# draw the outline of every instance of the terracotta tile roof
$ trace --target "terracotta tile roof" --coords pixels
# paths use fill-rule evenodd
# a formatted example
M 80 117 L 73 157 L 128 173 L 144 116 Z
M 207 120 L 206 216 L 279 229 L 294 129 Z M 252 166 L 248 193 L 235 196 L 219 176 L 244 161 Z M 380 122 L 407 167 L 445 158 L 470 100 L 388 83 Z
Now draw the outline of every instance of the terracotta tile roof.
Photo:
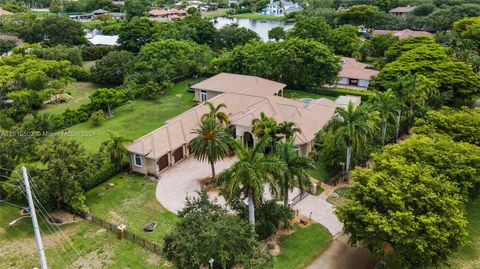
M 405 30 L 373 30 L 372 35 L 378 35 L 391 34 L 400 38 L 401 39 L 402 39 L 414 36 L 428 36 L 426 37 L 434 36 L 430 33 L 425 31 L 416 31 L 408 29 L 403 29 Z
M 174 9 L 154 9 L 149 11 L 148 14 L 152 16 L 161 16 L 165 15 L 182 14 L 186 14 L 188 13 L 184 10 L 182 9 L 178 9 L 172 8 Z
M 409 13 L 414 11 L 416 7 L 414 6 L 407 6 L 405 7 L 398 7 L 394 8 L 389 11 L 391 13 Z
M 373 69 L 369 69 L 370 66 L 366 64 L 359 62 L 352 58 L 344 57 L 342 57 L 341 67 L 342 67 L 341 71 L 339 72 L 338 77 L 350 78 L 357 79 L 362 79 L 369 80 L 374 76 L 375 76 L 380 72 L 378 71 Z
M 191 86 L 191 88 L 196 89 L 212 91 L 222 93 L 239 93 L 262 96 L 270 96 L 277 93 L 287 85 L 277 82 L 254 76 L 226 73 L 219 73 L 219 74 Z
M 235 93 L 223 93 L 213 98 L 209 101 L 215 105 L 225 103 L 227 107 L 226 111 L 233 125 L 251 127 L 251 119 L 259 117 L 261 112 L 265 113 L 267 116 L 275 118 L 279 122 L 287 120 L 292 122 L 303 131 L 295 136 L 295 144 L 299 145 L 307 143 L 314 139 L 316 133 L 333 117 L 336 106 L 335 102 L 327 99 L 321 99 L 315 100 L 307 104 L 299 100 L 294 100 L 272 95 L 268 97 L 248 95 Z M 169 152 L 190 141 L 195 137 L 192 130 L 197 128 L 202 115 L 209 111 L 205 105 L 201 104 L 168 121 L 165 125 L 142 137 L 127 145 L 127 151 L 140 154 L 152 159 L 156 159 Z

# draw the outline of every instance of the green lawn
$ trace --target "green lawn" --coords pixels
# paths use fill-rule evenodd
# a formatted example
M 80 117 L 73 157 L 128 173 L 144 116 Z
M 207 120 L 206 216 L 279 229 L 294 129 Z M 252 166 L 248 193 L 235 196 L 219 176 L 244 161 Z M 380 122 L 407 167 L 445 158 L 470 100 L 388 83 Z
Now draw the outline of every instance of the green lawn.
M 109 139 L 108 131 L 114 131 L 129 139 L 133 140 L 154 130 L 163 125 L 166 121 L 183 112 L 191 108 L 195 105 L 193 93 L 187 92 L 188 83 L 193 81 L 183 81 L 177 85 L 165 95 L 160 97 L 156 100 L 137 100 L 130 110 L 129 105 L 124 105 L 115 109 L 113 118 L 107 120 L 98 127 L 92 127 L 90 120 L 73 126 L 68 129 L 72 135 L 72 138 L 82 143 L 91 152 L 97 152 L 101 144 L 105 141 Z
M 155 192 L 156 188 L 156 184 L 147 180 L 144 176 L 135 174 L 120 174 L 91 190 L 86 193 L 87 199 L 86 203 L 93 214 L 116 224 L 125 224 L 129 230 L 136 234 L 161 244 L 165 235 L 170 232 L 177 219 L 176 215 L 164 209 L 156 199 Z M 143 232 L 143 226 L 151 221 L 157 221 L 157 226 L 154 231 L 149 233 Z M 115 187 L 108 189 L 106 187 L 108 183 L 114 183 Z
M 94 90 L 101 87 L 100 85 L 89 82 L 75 82 L 70 84 L 67 88 L 67 92 L 72 96 L 72 99 L 67 102 L 58 104 L 48 105 L 40 110 L 39 109 L 39 113 L 60 114 L 64 112 L 67 108 L 74 109 L 78 108 L 82 105 L 90 102 L 89 96 L 94 92 Z
M 211 11 L 205 12 L 201 12 L 202 17 L 209 19 L 209 18 L 213 18 L 225 16 L 228 10 L 231 10 L 228 8 L 218 8 L 218 9 Z
M 119 20 L 109 20 L 105 22 L 98 20 L 94 20 L 92 21 L 82 21 L 83 26 L 87 28 L 92 29 L 96 26 L 98 25 L 102 27 L 109 26 L 116 24 L 120 24 L 123 22 Z
M 59 234 L 53 234 L 49 232 L 42 219 L 39 220 L 47 261 L 49 268 L 173 268 L 173 266 L 161 257 L 127 240 L 118 240 L 115 234 L 85 220 L 81 220 L 77 222 L 60 226 L 65 235 L 69 237 L 72 244 L 86 262 L 83 267 L 79 257 L 66 239 Z M 22 219 L 10 227 L 8 223 L 19 216 L 17 208 L 0 203 L 0 251 L 1 255 L 0 268 L 28 268 L 39 267 L 38 257 L 31 222 L 29 218 Z
M 280 239 L 280 245 L 281 253 L 276 258 L 275 268 L 284 269 L 298 269 L 303 268 L 311 262 L 331 240 L 332 238 L 329 232 L 324 227 L 316 223 L 304 228 L 297 225 L 294 226 L 295 232 Z
M 287 19 L 283 16 L 275 16 L 263 15 L 259 13 L 245 13 L 243 14 L 238 14 L 231 16 L 235 18 L 240 18 L 256 20 L 279 20 L 279 21 Z
M 297 90 L 293 90 L 285 89 L 284 92 L 284 97 L 289 98 L 295 99 L 306 98 L 316 99 L 325 98 L 331 100 L 336 100 L 336 97 L 321 95 L 316 93 L 303 91 Z

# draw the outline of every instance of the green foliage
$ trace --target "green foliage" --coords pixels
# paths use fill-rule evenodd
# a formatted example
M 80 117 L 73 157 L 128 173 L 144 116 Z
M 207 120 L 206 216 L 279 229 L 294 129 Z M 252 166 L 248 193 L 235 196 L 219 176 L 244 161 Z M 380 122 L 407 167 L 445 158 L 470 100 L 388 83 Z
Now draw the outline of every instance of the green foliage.
M 149 5 L 148 1 L 142 0 L 127 0 L 125 1 L 124 10 L 125 14 L 126 12 L 127 20 L 129 20 L 136 16 L 140 17 L 145 15 L 145 12 L 149 9 Z
M 102 58 L 112 51 L 116 50 L 115 46 L 83 46 L 82 48 L 81 46 L 82 59 L 86 61 L 90 61 L 97 60 Z
M 164 80 L 176 80 L 183 77 L 188 77 L 203 72 L 206 68 L 212 56 L 212 52 L 207 46 L 198 44 L 192 41 L 180 40 L 162 40 L 147 44 L 142 49 L 135 64 L 135 71 L 138 75 L 134 77 L 138 83 L 145 83 L 150 80 L 160 83 Z
M 414 10 L 413 13 L 414 15 L 419 16 L 426 16 L 432 13 L 435 9 L 436 8 L 434 4 L 430 3 L 424 3 L 426 4 L 417 5 Z
M 256 41 L 260 41 L 260 38 L 258 34 L 252 30 L 243 27 L 239 27 L 239 25 L 235 23 L 229 24 L 224 26 L 218 30 L 217 41 L 216 39 L 215 46 L 219 49 L 225 48 L 229 50 L 239 45 L 243 45 L 253 40 Z
M 226 210 L 215 204 L 209 201 L 208 195 L 205 191 L 201 193 L 199 198 L 187 198 L 186 206 L 179 214 L 180 220 L 172 232 L 165 238 L 164 247 L 164 251 L 168 259 L 173 261 L 178 268 L 195 268 L 203 266 L 208 266 L 210 258 L 214 260 L 213 265 L 215 267 L 231 268 L 236 265 L 245 268 L 272 268 L 272 258 L 256 239 L 255 233 L 245 221 L 234 215 L 228 214 Z
M 333 49 L 335 53 L 345 56 L 350 56 L 356 51 L 360 48 L 361 40 L 358 34 L 358 27 L 351 25 L 344 25 L 337 28 L 333 29 L 328 40 L 327 44 Z
M 434 110 L 428 111 L 423 119 L 416 119 L 414 131 L 417 133 L 428 135 L 435 133 L 444 134 L 450 136 L 454 140 L 460 142 L 465 142 L 480 146 L 480 108 L 472 109 L 465 107 L 458 109 L 443 107 L 437 111 Z
M 437 265 L 443 262 L 453 251 L 464 243 L 467 233 L 462 198 L 458 193 L 458 188 L 443 175 L 436 174 L 435 169 L 424 163 L 410 163 L 400 156 L 393 156 L 385 154 L 374 155 L 374 162 L 372 168 L 358 168 L 351 174 L 357 184 L 351 191 L 351 200 L 337 208 L 338 217 L 344 224 L 344 230 L 349 234 L 351 243 L 360 243 L 366 247 L 373 253 L 379 256 L 385 255 L 385 242 L 401 259 L 401 268 L 423 268 L 430 265 Z
M 13 101 L 12 105 L 8 108 L 8 112 L 11 118 L 17 121 L 21 121 L 28 113 L 32 113 L 36 109 L 41 108 L 44 98 L 39 93 L 32 90 L 19 90 L 19 91 L 8 93 L 7 97 Z
M 471 3 L 463 3 L 459 5 L 454 5 L 436 10 L 430 14 L 423 20 L 417 23 L 417 27 L 423 28 L 426 30 L 434 32 L 441 31 L 445 31 L 449 29 L 455 21 L 457 21 L 463 18 L 480 16 L 480 5 Z
M 73 20 L 66 16 L 46 16 L 48 17 L 34 19 L 31 23 L 23 25 L 18 31 L 19 36 L 27 42 L 32 43 L 41 43 L 48 46 L 63 45 L 71 46 L 72 45 L 79 45 L 86 44 L 87 40 L 84 36 L 83 27 L 80 22 Z
M 164 24 L 160 24 L 157 30 L 156 37 L 158 39 L 166 39 L 189 40 L 193 41 L 199 44 L 205 44 L 213 47 L 217 39 L 218 33 L 212 22 L 205 18 L 203 18 L 197 14 L 189 15 L 185 17 L 179 22 Z
M 95 91 L 90 97 L 92 107 L 95 109 L 101 109 L 107 112 L 107 117 L 113 117 L 112 110 L 113 108 L 119 105 L 125 101 L 125 96 L 123 92 L 115 89 L 109 88 L 100 88 Z
M 292 38 L 282 42 L 273 42 L 261 43 L 255 42 L 249 43 L 243 46 L 237 46 L 231 52 L 222 54 L 214 63 L 217 69 L 221 71 L 254 75 L 286 83 L 290 88 L 303 89 L 335 82 L 337 78 L 337 74 L 341 67 L 337 64 L 339 60 L 328 47 L 319 42 L 312 40 L 305 40 L 296 38 Z
M 268 38 L 277 41 L 284 40 L 286 37 L 286 33 L 283 27 L 277 26 L 278 27 L 273 27 L 268 33 Z
M 364 49 L 367 55 L 371 57 L 384 57 L 386 56 L 386 52 L 392 45 L 396 43 L 399 39 L 398 37 L 391 34 L 387 34 L 385 35 L 375 35 L 373 36 L 364 43 Z
M 101 125 L 105 120 L 105 114 L 103 110 L 98 110 L 100 111 L 93 112 L 90 117 L 90 121 L 91 121 L 93 127 L 97 127 Z
M 70 62 L 75 65 L 82 66 L 82 56 L 81 51 L 79 47 L 67 47 L 63 45 L 58 45 L 53 47 L 47 48 L 36 48 L 32 50 L 32 54 L 36 55 L 38 58 L 46 60 L 55 60 L 57 61 L 66 60 Z
M 328 25 L 323 17 L 307 17 L 295 23 L 295 27 L 288 31 L 288 37 L 292 38 L 296 37 L 302 39 L 307 39 L 309 38 L 326 44 L 329 39 L 332 30 L 329 24 Z
M 365 101 L 367 100 L 374 94 L 370 91 L 360 91 L 351 89 L 347 89 L 339 88 L 341 89 L 333 88 L 315 88 L 307 90 L 322 95 L 336 97 L 343 95 L 349 95 L 360 96 L 364 102 Z
M 340 21 L 342 24 L 363 25 L 369 28 L 384 27 L 393 19 L 384 13 L 385 12 L 380 11 L 378 7 L 370 5 L 355 5 L 340 12 Z
M 14 48 L 16 47 L 16 42 L 11 40 L 0 40 L 0 55 L 4 54 L 10 51 Z
M 110 138 L 107 142 L 105 140 L 100 148 L 100 152 L 103 152 L 109 155 L 111 164 L 115 166 L 117 170 L 120 170 L 122 163 L 125 159 L 127 154 L 125 144 L 130 141 L 130 140 L 123 137 L 117 133 L 109 132 Z
M 141 17 L 134 17 L 129 21 L 123 23 L 118 30 L 119 34 L 118 43 L 122 49 L 127 50 L 133 52 L 138 52 L 143 45 L 152 41 L 153 35 L 155 32 L 155 22 L 147 18 Z
M 388 62 L 391 62 L 395 60 L 404 53 L 419 47 L 423 45 L 427 45 L 435 49 L 439 49 L 442 47 L 437 44 L 433 38 L 429 37 L 409 37 L 401 40 L 397 38 L 397 42 L 390 44 L 386 53 Z
M 136 60 L 136 56 L 132 53 L 127 51 L 111 51 L 104 57 L 100 60 L 96 62 L 94 67 L 92 67 L 91 71 L 93 80 L 98 83 L 104 84 L 119 85 L 123 83 L 126 76 L 130 73 L 134 66 Z

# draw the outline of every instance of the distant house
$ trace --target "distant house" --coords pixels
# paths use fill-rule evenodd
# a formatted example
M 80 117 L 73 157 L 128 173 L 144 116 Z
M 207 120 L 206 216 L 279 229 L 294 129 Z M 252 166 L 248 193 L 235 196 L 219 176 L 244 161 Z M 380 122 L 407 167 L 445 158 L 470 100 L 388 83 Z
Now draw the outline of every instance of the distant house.
M 180 17 L 185 16 L 187 15 L 187 11 L 183 9 L 178 9 L 175 8 L 171 9 L 154 9 L 149 11 L 148 13 L 150 17 L 157 18 L 166 18 L 174 20 L 176 19 L 180 19 Z
M 90 13 L 86 14 L 81 14 L 69 15 L 69 18 L 77 20 L 88 20 L 96 18 L 98 16 L 104 15 L 108 15 L 112 16 L 112 19 L 121 20 L 125 19 L 125 13 L 119 12 L 111 12 L 106 10 L 100 9 L 96 10 L 95 10 Z
M 416 31 L 408 29 L 403 29 L 405 30 L 373 30 L 372 34 L 373 36 L 378 35 L 391 34 L 400 38 L 401 39 L 402 39 L 414 36 L 422 36 L 429 37 L 434 36 L 430 33 L 425 31 Z
M 116 35 L 108 36 L 110 35 L 102 35 L 100 31 L 95 29 L 96 30 L 91 31 L 87 31 L 85 36 L 87 39 L 90 45 L 95 46 L 117 46 L 118 36 Z
M 302 11 L 304 9 L 297 3 L 291 2 L 283 0 L 277 1 L 270 0 L 270 4 L 269 2 L 266 7 L 262 12 L 263 15 L 276 16 L 281 16 L 294 12 Z
M 355 89 L 366 90 L 372 78 L 377 75 L 380 71 L 375 70 L 370 66 L 366 64 L 359 62 L 352 58 L 342 57 L 341 65 L 342 69 L 339 73 L 338 78 L 339 78 L 336 84 L 340 86 Z
M 397 17 L 403 17 L 414 11 L 416 7 L 414 6 L 409 6 L 409 5 L 405 7 L 397 7 L 393 9 L 390 10 L 389 13 Z
M 355 107 L 356 107 L 360 106 L 361 102 L 361 98 L 360 96 L 347 95 L 343 96 L 339 96 L 335 101 L 336 105 L 345 108 L 347 108 L 349 103 L 351 102 L 354 106 Z

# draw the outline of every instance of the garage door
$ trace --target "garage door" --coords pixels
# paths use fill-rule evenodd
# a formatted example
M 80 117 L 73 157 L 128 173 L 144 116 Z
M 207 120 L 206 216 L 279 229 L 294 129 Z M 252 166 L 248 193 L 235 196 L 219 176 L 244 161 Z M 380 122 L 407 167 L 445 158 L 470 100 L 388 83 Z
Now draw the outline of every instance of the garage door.
M 175 150 L 173 156 L 174 154 L 174 162 L 176 163 L 184 158 L 184 153 L 183 146 Z

